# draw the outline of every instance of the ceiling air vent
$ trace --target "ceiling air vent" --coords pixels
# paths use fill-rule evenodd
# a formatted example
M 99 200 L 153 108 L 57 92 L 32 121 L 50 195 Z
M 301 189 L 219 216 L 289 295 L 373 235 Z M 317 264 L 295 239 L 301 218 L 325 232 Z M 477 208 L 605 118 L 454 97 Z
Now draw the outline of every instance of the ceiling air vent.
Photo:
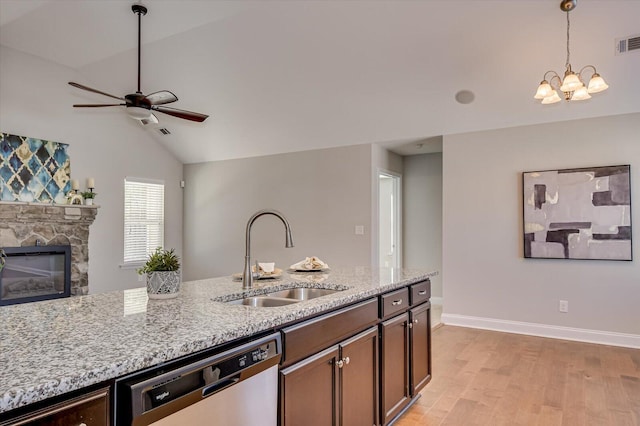
M 168 135 L 172 133 L 166 128 L 159 128 L 158 130 L 161 134 L 166 135 Z
M 640 51 L 640 34 L 638 35 L 634 35 L 622 38 L 616 39 L 616 55 L 626 54 L 635 51 Z

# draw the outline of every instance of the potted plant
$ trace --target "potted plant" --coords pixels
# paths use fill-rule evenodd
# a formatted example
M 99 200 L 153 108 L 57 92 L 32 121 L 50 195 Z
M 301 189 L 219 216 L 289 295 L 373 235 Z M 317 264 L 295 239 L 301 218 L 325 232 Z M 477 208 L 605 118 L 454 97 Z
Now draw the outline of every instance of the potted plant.
M 174 249 L 166 250 L 158 247 L 149 257 L 145 264 L 137 271 L 140 275 L 145 274 L 146 278 L 147 290 L 149 298 L 156 299 L 164 299 L 177 297 L 179 293 L 180 279 L 180 258 L 175 254 Z
M 96 197 L 97 193 L 90 191 L 92 192 L 82 192 L 81 194 L 85 202 L 85 205 L 93 205 L 93 199 Z

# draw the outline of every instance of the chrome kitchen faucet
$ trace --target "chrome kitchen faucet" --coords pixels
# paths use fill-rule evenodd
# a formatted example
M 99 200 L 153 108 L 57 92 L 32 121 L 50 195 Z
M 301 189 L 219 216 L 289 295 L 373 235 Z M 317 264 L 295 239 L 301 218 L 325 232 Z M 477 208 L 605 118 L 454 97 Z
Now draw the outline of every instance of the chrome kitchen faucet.
M 251 262 L 250 249 L 251 241 L 250 237 L 252 225 L 258 217 L 269 214 L 278 217 L 283 223 L 285 227 L 285 247 L 288 248 L 294 247 L 292 239 L 290 226 L 286 218 L 279 211 L 266 209 L 265 210 L 261 210 L 255 213 L 249 220 L 246 227 L 246 243 L 245 262 L 242 281 L 243 283 L 242 289 L 245 290 L 251 289 L 253 285 L 253 274 L 251 268 Z M 257 267 L 255 272 L 258 272 Z

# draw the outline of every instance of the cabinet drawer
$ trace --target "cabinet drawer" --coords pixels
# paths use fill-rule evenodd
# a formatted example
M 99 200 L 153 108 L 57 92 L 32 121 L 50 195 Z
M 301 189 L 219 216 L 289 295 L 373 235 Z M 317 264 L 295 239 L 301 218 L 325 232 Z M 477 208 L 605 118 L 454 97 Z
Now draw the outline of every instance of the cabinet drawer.
M 380 307 L 381 305 L 381 310 L 380 317 L 384 319 L 389 317 L 397 313 L 401 312 L 406 311 L 409 305 L 409 294 L 408 287 L 388 293 L 384 294 L 380 296 L 381 300 Z
M 84 424 L 88 426 L 106 426 L 110 424 L 109 415 L 109 389 L 105 388 L 43 409 L 14 420 L 11 424 L 12 426 L 27 425 L 66 426 Z
M 427 280 L 422 282 L 414 284 L 410 286 L 411 301 L 411 305 L 414 306 L 419 304 L 429 299 L 431 295 L 431 291 L 430 280 Z
M 283 329 L 283 367 L 309 356 L 361 331 L 377 322 L 378 316 L 378 302 L 377 297 L 347 308 L 295 325 Z

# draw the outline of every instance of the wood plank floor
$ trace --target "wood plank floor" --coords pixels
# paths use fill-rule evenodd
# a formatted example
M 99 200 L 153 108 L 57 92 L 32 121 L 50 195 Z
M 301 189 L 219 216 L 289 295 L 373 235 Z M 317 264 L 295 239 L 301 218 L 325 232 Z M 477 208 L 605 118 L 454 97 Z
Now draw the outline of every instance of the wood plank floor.
M 396 422 L 394 426 L 437 425 L 534 425 L 549 426 L 558 425 L 613 426 L 640 425 L 640 350 L 527 336 L 450 326 L 440 326 L 432 333 L 434 377 L 422 392 L 422 398 Z

